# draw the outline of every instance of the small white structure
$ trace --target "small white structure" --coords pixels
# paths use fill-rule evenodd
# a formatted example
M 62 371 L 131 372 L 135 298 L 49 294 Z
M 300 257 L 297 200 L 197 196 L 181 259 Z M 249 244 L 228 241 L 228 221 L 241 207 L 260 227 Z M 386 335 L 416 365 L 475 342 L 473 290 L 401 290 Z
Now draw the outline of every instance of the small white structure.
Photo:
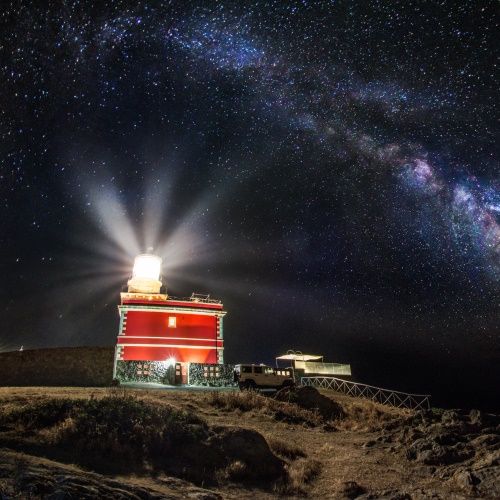
M 293 368 L 302 372 L 304 376 L 313 375 L 323 375 L 349 377 L 351 376 L 351 368 L 349 364 L 327 363 L 324 362 L 324 357 L 320 355 L 303 354 L 299 351 L 289 351 L 284 355 L 276 357 L 276 366 L 278 366 L 279 361 L 288 361 Z

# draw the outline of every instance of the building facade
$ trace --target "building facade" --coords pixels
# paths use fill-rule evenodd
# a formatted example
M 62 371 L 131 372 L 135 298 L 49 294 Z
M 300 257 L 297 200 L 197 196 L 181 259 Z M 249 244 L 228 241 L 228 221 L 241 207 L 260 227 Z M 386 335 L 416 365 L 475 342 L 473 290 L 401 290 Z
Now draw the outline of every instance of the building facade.
M 128 283 L 128 291 L 121 293 L 121 303 L 118 307 L 120 321 L 115 354 L 114 377 L 121 381 L 137 380 L 154 381 L 168 383 L 189 383 L 189 364 L 206 365 L 221 365 L 224 361 L 223 319 L 226 313 L 221 302 L 211 299 L 207 296 L 195 295 L 185 299 L 177 299 L 160 292 L 162 285 L 159 275 L 161 260 L 156 256 L 145 254 L 136 258 L 133 277 Z M 154 264 L 159 269 L 152 271 L 148 269 Z M 204 367 L 206 373 L 211 374 L 213 369 Z M 140 259 L 152 261 L 145 264 Z

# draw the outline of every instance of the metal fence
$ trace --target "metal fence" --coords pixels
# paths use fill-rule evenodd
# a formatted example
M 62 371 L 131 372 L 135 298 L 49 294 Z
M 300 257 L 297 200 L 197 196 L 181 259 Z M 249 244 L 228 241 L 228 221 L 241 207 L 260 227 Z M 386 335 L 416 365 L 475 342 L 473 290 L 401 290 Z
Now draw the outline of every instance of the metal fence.
M 318 388 L 329 389 L 342 393 L 349 396 L 366 398 L 382 404 L 388 405 L 399 408 L 418 409 L 430 409 L 430 395 L 412 394 L 376 387 L 332 377 L 301 377 L 301 384 Z

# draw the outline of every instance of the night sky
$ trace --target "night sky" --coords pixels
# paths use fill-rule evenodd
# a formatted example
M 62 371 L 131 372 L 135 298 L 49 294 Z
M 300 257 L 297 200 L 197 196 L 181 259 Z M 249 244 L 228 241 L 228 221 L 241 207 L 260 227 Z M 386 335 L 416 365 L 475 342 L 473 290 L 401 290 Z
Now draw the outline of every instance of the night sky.
M 152 246 L 164 259 L 163 276 L 170 294 L 183 297 L 197 291 L 222 299 L 228 312 L 225 322 L 226 362 L 269 362 L 290 348 L 324 355 L 331 361 L 352 363 L 355 380 L 402 390 L 433 393 L 435 404 L 493 407 L 500 373 L 500 179 L 498 161 L 498 22 L 496 1 L 252 1 L 246 2 L 32 2 L 3 2 L 0 17 L 0 242 L 1 302 L 0 351 L 51 346 L 113 345 L 117 334 L 119 292 L 130 274 L 134 256 Z

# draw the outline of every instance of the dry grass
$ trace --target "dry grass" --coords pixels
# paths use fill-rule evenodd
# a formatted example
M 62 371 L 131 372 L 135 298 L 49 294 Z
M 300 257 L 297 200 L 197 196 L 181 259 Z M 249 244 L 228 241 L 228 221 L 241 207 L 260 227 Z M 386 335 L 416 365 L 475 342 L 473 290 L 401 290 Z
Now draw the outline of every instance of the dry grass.
M 276 484 L 276 492 L 282 495 L 305 495 L 311 482 L 319 475 L 322 469 L 322 465 L 318 460 L 312 459 L 302 458 L 287 466 L 287 478 L 283 481 Z
M 258 410 L 264 408 L 266 405 L 265 397 L 254 391 L 232 392 L 228 392 L 212 391 L 207 396 L 207 400 L 210 405 L 222 410 L 230 411 L 234 411 L 238 410 L 242 412 L 247 412 L 253 410 Z
M 341 403 L 345 413 L 345 418 L 335 423 L 338 430 L 345 430 L 369 432 L 374 432 L 379 430 L 388 423 L 409 415 L 410 411 L 406 410 L 392 408 L 367 400 L 354 398 L 342 397 Z
M 208 403 L 212 406 L 222 411 L 256 412 L 270 416 L 275 420 L 292 424 L 300 424 L 312 427 L 320 426 L 323 422 L 323 418 L 317 412 L 301 408 L 297 404 L 278 401 L 270 397 L 264 396 L 254 391 L 230 392 L 221 392 L 215 391 L 210 393 L 206 396 Z
M 49 446 L 64 450 L 72 455 L 80 463 L 97 465 L 99 469 L 130 467 L 132 463 L 141 466 L 145 460 L 156 460 L 166 453 L 171 453 L 177 444 L 195 441 L 205 432 L 206 423 L 193 414 L 164 406 L 153 405 L 129 395 L 114 395 L 88 399 L 48 398 L 12 408 L 0 414 L 0 425 L 16 429 L 21 442 L 25 436 L 33 443 L 39 446 Z
M 294 460 L 300 457 L 307 457 L 306 452 L 301 448 L 293 443 L 287 442 L 275 437 L 271 437 L 267 439 L 267 443 L 273 452 L 280 457 L 291 460 Z
M 267 441 L 272 451 L 277 455 L 283 458 L 288 459 L 294 460 L 300 457 L 306 457 L 306 453 L 299 447 L 294 444 L 287 442 L 277 438 L 272 437 L 267 439 Z
M 249 472 L 247 464 L 240 460 L 235 460 L 222 469 L 217 472 L 217 480 L 219 484 L 223 484 L 227 482 L 240 482 L 245 481 L 249 475 Z
M 144 474 L 152 470 L 165 472 L 192 481 L 196 484 L 212 484 L 216 482 L 245 482 L 257 484 L 263 488 L 270 488 L 275 481 L 286 475 L 285 462 L 273 453 L 263 436 L 257 431 L 233 426 L 225 427 L 211 427 L 194 413 L 168 405 L 117 391 L 110 395 L 101 390 L 100 398 L 91 394 L 88 399 L 67 397 L 38 399 L 31 403 L 10 406 L 8 411 L 0 411 L 0 447 L 7 445 L 18 450 L 35 450 L 38 454 L 67 463 L 75 463 L 100 473 Z

